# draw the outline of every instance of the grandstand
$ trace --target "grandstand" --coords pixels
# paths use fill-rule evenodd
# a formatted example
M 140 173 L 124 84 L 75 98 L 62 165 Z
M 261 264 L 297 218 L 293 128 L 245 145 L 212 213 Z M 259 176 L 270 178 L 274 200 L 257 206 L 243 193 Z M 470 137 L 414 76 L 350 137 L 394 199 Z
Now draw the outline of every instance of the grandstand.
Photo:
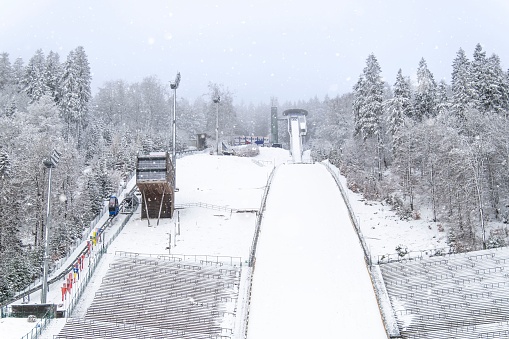
M 236 264 L 227 264 L 217 261 L 199 260 L 195 262 L 185 261 L 178 257 L 170 256 L 147 257 L 134 253 L 119 252 L 110 267 L 91 305 L 82 319 L 69 318 L 59 335 L 54 338 L 150 338 L 232 338 L 240 282 L 241 266 Z
M 488 250 L 413 260 L 402 260 L 380 265 L 383 278 L 392 306 L 400 332 L 401 338 L 460 338 L 464 339 L 475 338 L 509 338 L 509 298 L 507 291 L 509 284 L 509 248 L 501 248 Z

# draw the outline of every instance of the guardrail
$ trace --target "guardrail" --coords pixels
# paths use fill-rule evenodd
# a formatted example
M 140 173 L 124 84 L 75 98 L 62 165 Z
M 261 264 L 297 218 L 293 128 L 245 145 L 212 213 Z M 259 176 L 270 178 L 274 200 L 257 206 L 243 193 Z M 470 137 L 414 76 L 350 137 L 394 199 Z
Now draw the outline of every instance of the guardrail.
M 404 254 L 396 253 L 385 254 L 381 255 L 377 255 L 377 264 L 384 264 L 394 262 L 404 262 L 414 260 L 421 260 L 425 258 L 435 257 L 440 256 L 445 256 L 456 255 L 457 253 L 450 252 L 450 248 L 438 248 L 426 250 L 415 251 L 411 251 Z
M 327 169 L 334 179 L 340 191 L 349 213 L 349 217 L 355 229 L 357 234 L 363 250 L 366 263 L 368 266 L 372 266 L 372 261 L 370 253 L 361 231 L 360 226 L 358 222 L 352 207 L 351 206 L 349 201 L 348 196 L 339 179 L 338 173 L 335 171 L 339 171 L 336 167 L 332 168 L 334 167 L 327 161 L 323 161 L 325 162 L 321 162 Z
M 333 177 L 340 191 L 348 211 L 349 217 L 354 227 L 357 234 L 363 250 L 365 262 L 367 266 L 369 275 L 380 311 L 383 309 L 384 301 L 379 290 L 376 286 L 376 280 L 372 265 L 373 267 L 372 259 L 358 222 L 352 207 L 349 202 L 347 193 L 339 179 L 339 169 L 331 164 L 326 160 L 321 162 Z M 388 317 L 382 312 L 380 312 L 386 333 L 388 338 L 400 338 L 399 330 L 397 326 L 391 326 L 390 316 Z
M 250 251 L 249 263 L 249 267 L 253 267 L 255 261 L 256 249 L 259 236 L 261 223 L 263 216 L 265 210 L 267 197 L 269 192 L 270 188 L 276 169 L 276 167 L 274 167 L 269 176 L 267 182 L 261 202 L 256 222 L 255 234 L 254 234 Z
M 205 254 L 201 255 L 177 254 L 149 254 L 133 252 L 120 251 L 116 251 L 115 255 L 119 256 L 128 257 L 147 257 L 154 258 L 159 260 L 174 261 L 191 261 L 203 263 L 208 264 L 212 263 L 221 264 L 228 264 L 232 266 L 238 265 L 242 267 L 242 258 L 234 256 L 227 256 L 209 255 Z
M 223 211 L 231 213 L 248 212 L 256 212 L 259 210 L 255 208 L 232 208 L 228 206 L 223 206 L 210 204 L 206 203 L 199 202 L 197 203 L 175 204 L 175 209 L 180 209 L 194 207 L 198 207 L 210 209 L 219 211 Z
M 252 275 L 253 275 L 256 258 L 256 250 L 260 232 L 261 230 L 261 224 L 266 205 L 266 202 L 273 178 L 276 171 L 277 167 L 274 167 L 269 175 L 260 206 L 259 212 L 257 216 L 255 231 L 252 242 L 248 264 L 247 275 L 248 273 L 247 282 L 247 286 L 245 296 L 248 299 L 243 303 L 245 304 L 238 308 L 241 309 L 243 320 L 241 322 L 241 327 L 239 330 L 241 336 L 242 333 L 243 338 L 247 337 L 248 326 L 249 320 L 249 309 L 251 297 L 252 283 Z
M 21 339 L 36 339 L 40 337 L 38 336 L 41 336 L 43 330 L 47 328 L 52 319 L 52 317 L 50 313 L 50 311 L 48 311 L 44 316 L 40 318 L 40 319 L 37 323 L 32 330 L 22 337 Z

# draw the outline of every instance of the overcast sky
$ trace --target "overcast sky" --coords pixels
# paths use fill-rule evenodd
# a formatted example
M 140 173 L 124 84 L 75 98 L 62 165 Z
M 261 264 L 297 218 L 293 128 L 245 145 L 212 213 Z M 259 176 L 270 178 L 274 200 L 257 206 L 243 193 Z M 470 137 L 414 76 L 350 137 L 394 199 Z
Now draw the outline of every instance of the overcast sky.
M 506 40 L 509 29 L 509 0 L 385 0 L 381 1 L 359 0 L 148 0 L 142 1 L 122 0 L 71 1 L 67 0 L 0 0 L 0 52 L 9 52 L 11 63 L 20 56 L 26 63 L 40 47 L 46 56 L 51 50 L 59 53 L 62 63 L 70 50 L 83 45 L 88 56 L 93 76 L 93 94 L 107 81 L 121 79 L 131 83 L 141 81 L 145 76 L 155 75 L 167 85 L 180 71 L 182 78 L 177 94 L 191 100 L 208 93 L 208 82 L 222 84 L 232 92 L 237 103 L 268 102 L 273 95 L 279 102 L 305 100 L 317 96 L 321 98 L 350 92 L 362 71 L 368 54 L 374 53 L 380 64 L 384 78 L 392 85 L 400 67 L 404 75 L 414 78 L 419 61 L 423 56 L 436 79 L 450 81 L 451 65 L 460 46 L 471 59 L 476 43 L 481 43 L 488 56 L 495 52 L 501 59 L 502 67 L 507 70 L 509 63 L 509 45 Z

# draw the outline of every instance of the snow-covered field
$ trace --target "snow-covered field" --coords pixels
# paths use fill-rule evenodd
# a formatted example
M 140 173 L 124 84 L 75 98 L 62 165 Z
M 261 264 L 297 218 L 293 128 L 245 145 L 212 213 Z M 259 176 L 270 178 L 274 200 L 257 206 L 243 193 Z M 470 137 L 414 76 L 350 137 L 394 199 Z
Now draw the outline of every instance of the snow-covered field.
M 149 227 L 147 220 L 140 220 L 140 212 L 136 212 L 120 234 L 110 246 L 98 266 L 73 316 L 81 316 L 91 302 L 104 274 L 116 251 L 159 254 L 187 254 L 241 257 L 243 261 L 248 260 L 250 247 L 255 227 L 256 213 L 240 213 L 230 212 L 227 208 L 251 210 L 259 208 L 267 180 L 274 167 L 292 160 L 288 151 L 275 148 L 260 148 L 260 155 L 253 158 L 218 156 L 201 153 L 177 159 L 177 182 L 176 205 L 183 207 L 177 210 L 179 217 L 171 220 L 161 220 L 158 226 L 153 219 Z M 445 246 L 444 240 L 445 234 L 438 231 L 435 226 L 425 220 L 401 222 L 388 207 L 378 203 L 366 203 L 360 195 L 349 192 L 350 199 L 373 257 L 387 253 L 395 253 L 395 247 L 400 244 L 405 244 L 411 251 Z M 35 326 L 24 319 L 0 319 L 0 332 L 3 338 L 19 338 Z M 58 333 L 65 320 L 53 320 L 41 337 L 49 338 Z M 60 283 L 52 285 L 48 297 L 49 301 L 60 302 Z M 106 239 L 113 234 L 120 223 L 120 217 L 106 233 Z M 302 242 L 303 251 L 310 250 L 317 244 Z M 37 292 L 31 296 L 32 303 L 36 303 L 41 299 Z M 313 216 L 313 209 L 304 212 L 319 221 L 320 215 Z M 198 203 L 210 207 L 214 205 L 214 209 L 189 205 Z M 300 184 L 307 185 L 304 178 Z M 319 199 L 327 199 L 326 194 Z M 323 300 L 324 305 L 331 301 Z M 171 250 L 169 247 L 171 233 Z M 180 236 L 176 234 L 180 228 Z M 217 209 L 218 205 L 224 209 Z

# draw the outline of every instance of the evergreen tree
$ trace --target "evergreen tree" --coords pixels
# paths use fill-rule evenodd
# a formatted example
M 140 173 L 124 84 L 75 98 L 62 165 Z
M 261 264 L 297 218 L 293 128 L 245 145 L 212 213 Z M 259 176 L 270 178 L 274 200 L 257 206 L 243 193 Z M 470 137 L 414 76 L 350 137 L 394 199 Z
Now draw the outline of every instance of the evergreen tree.
M 437 115 L 445 114 L 449 111 L 450 105 L 447 93 L 447 85 L 445 81 L 441 80 L 438 85 L 437 89 L 436 104 L 436 109 Z
M 48 90 L 48 94 L 53 98 L 57 104 L 60 98 L 59 95 L 60 80 L 62 76 L 62 70 L 60 62 L 58 53 L 50 51 L 46 59 L 45 72 L 46 86 Z
M 371 137 L 376 136 L 381 134 L 382 108 L 382 104 L 384 96 L 384 85 L 381 76 L 381 69 L 375 56 L 372 54 L 367 57 L 366 66 L 363 71 L 363 80 L 361 92 L 363 97 L 362 100 L 362 105 L 359 112 L 358 123 L 360 126 L 360 133 L 364 139 Z
M 0 55 L 0 90 L 4 89 L 6 85 L 11 84 L 13 81 L 13 72 L 8 53 L 3 53 L 1 54 Z
M 88 105 L 91 95 L 91 78 L 89 64 L 84 50 L 81 46 L 70 52 L 64 65 L 61 82 L 60 107 L 63 118 L 67 125 L 67 129 L 65 135 L 67 141 L 73 131 L 80 148 L 82 131 L 87 118 L 88 109 Z
M 363 75 L 360 75 L 358 80 L 356 84 L 355 84 L 353 88 L 354 92 L 354 99 L 352 105 L 354 116 L 354 136 L 360 136 L 362 129 L 362 115 L 361 117 L 362 108 L 364 105 L 364 99 L 365 95 L 364 90 L 364 79 Z
M 23 79 L 23 89 L 28 95 L 32 103 L 39 100 L 48 90 L 46 85 L 45 72 L 45 57 L 41 49 L 39 49 L 34 56 L 30 59 L 25 71 Z
M 384 107 L 387 112 L 387 120 L 388 126 L 387 131 L 396 141 L 398 137 L 399 132 L 403 125 L 405 117 L 410 117 L 412 114 L 412 107 L 410 87 L 408 83 L 402 75 L 401 69 L 399 69 L 394 86 L 394 97 L 384 102 Z
M 487 64 L 486 53 L 482 50 L 482 46 L 479 44 L 477 44 L 474 50 L 472 65 L 471 70 L 471 77 L 473 92 L 473 103 L 475 108 L 484 113 L 488 111 L 489 107 L 489 87 L 490 85 L 486 77 L 487 68 Z
M 451 102 L 451 112 L 462 121 L 464 119 L 467 111 L 472 105 L 474 94 L 473 86 L 471 80 L 471 68 L 470 63 L 466 56 L 464 50 L 460 48 L 455 59 L 454 60 L 452 65 L 453 69 L 452 73 L 451 86 L 452 95 Z
M 364 143 L 370 139 L 369 143 L 372 143 L 375 151 L 374 159 L 376 163 L 375 166 L 378 180 L 382 180 L 382 163 L 384 162 L 383 147 L 384 149 L 382 127 L 383 113 L 384 85 L 381 76 L 381 69 L 374 54 L 370 54 L 367 59 L 366 64 L 362 76 L 354 88 L 354 98 L 353 106 L 355 117 L 355 128 L 356 134 L 360 135 Z
M 436 83 L 432 74 L 428 69 L 427 64 L 424 58 L 422 58 L 417 69 L 417 86 L 414 101 L 414 119 L 421 122 L 423 119 L 436 116 Z
M 14 63 L 12 67 L 12 78 L 13 84 L 16 88 L 18 92 L 22 91 L 23 87 L 23 81 L 25 73 L 25 68 L 23 60 L 21 58 L 17 58 Z
M 499 57 L 494 54 L 487 59 L 485 78 L 488 85 L 486 91 L 483 96 L 485 101 L 484 106 L 487 112 L 491 112 L 501 114 L 509 109 L 509 83 L 506 76 L 502 70 Z

